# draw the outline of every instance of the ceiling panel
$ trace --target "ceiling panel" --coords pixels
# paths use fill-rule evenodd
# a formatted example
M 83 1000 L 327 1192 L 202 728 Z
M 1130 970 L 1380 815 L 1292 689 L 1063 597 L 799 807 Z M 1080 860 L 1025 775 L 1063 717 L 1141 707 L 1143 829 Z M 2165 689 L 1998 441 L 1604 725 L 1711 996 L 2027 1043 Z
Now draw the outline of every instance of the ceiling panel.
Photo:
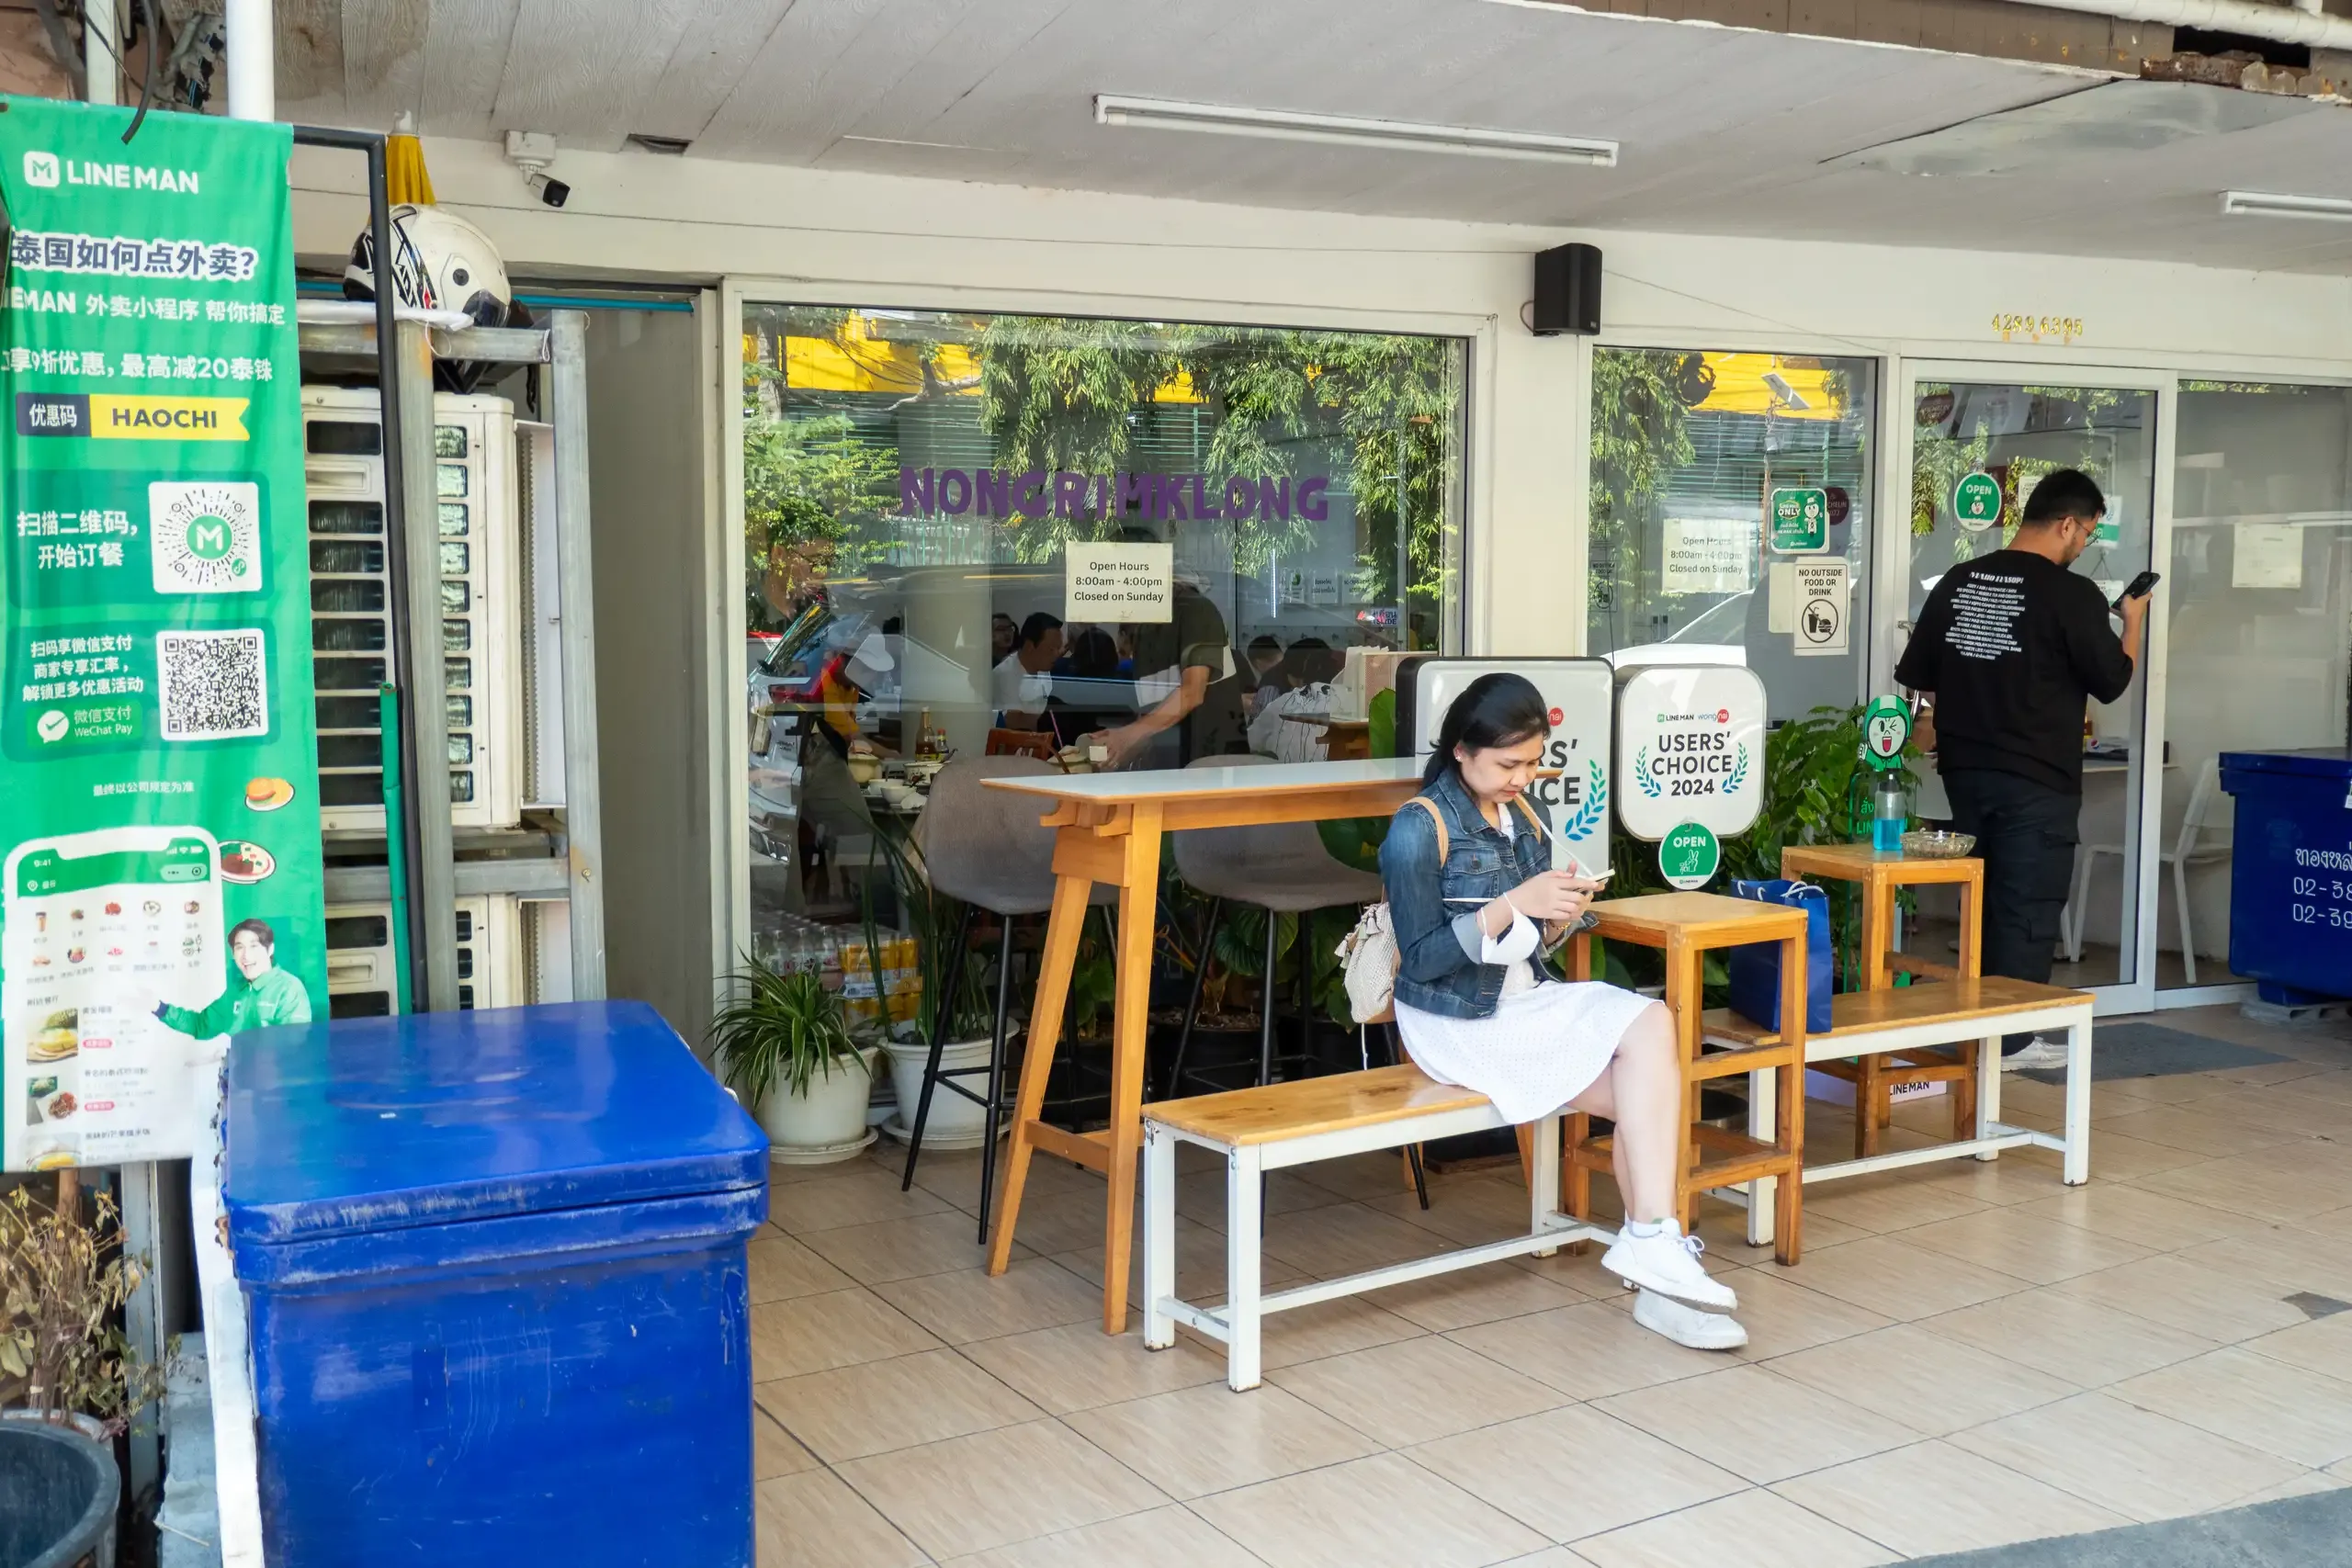
M 512 30 L 506 67 L 497 91 L 492 120 L 499 129 L 539 131 L 592 140 L 606 146 L 617 146 L 659 81 L 688 27 L 705 15 L 734 3 L 729 0 L 523 0 Z
M 716 113 L 740 85 L 759 52 L 792 5 L 792 0 L 728 0 L 704 6 L 686 27 L 632 122 L 619 127 L 609 139 L 616 144 L 631 131 L 693 141 L 704 137 Z
M 2228 101 L 2165 111 L 2189 132 L 2148 148 L 2095 130 L 2016 134 L 1984 118 L 2044 103 L 2038 123 L 2068 127 L 2110 114 L 2098 73 L 2007 61 L 1466 0 L 341 0 L 340 78 L 311 19 L 301 81 L 360 124 L 416 108 L 428 133 L 487 137 L 505 129 L 553 130 L 570 146 L 614 147 L 631 130 L 693 139 L 695 156 L 1354 213 L 2000 249 L 2340 271 L 2352 260 L 2352 227 L 2220 218 L 2218 191 L 2234 186 L 2352 196 L 2352 108 Z M 1105 91 L 1250 106 L 1609 137 L 1623 144 L 1613 170 L 1096 126 L 1091 102 Z M 1937 164 L 1885 150 L 1957 125 L 1970 129 L 1912 148 L 1959 153 Z M 1951 175 L 1988 145 L 2006 174 Z
M 413 106 L 420 126 L 438 134 L 494 140 L 504 128 L 496 124 L 493 112 L 500 85 L 512 57 L 512 44 L 520 10 L 520 0 L 434 0 L 424 51 L 424 69 L 418 89 L 422 102 Z

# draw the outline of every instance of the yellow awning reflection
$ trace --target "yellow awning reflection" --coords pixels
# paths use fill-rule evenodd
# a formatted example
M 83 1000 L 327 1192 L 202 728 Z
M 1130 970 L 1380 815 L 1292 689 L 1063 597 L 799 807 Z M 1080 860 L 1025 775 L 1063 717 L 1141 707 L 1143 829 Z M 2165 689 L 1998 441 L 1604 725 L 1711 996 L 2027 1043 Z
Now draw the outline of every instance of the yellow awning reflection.
M 898 342 L 877 334 L 878 322 L 863 314 L 852 313 L 833 337 L 787 336 L 783 341 L 782 367 L 787 387 L 797 390 L 856 392 L 914 396 L 925 390 L 922 344 Z M 931 363 L 935 390 L 950 396 L 978 396 L 980 367 L 978 355 L 963 344 L 937 344 Z M 1201 403 L 1204 401 L 1182 372 L 1154 391 L 1155 402 Z M 747 362 L 759 358 L 758 338 L 747 332 L 741 349 Z
M 1841 412 L 1839 397 L 1831 390 L 1831 376 L 1815 359 L 1764 354 L 1707 353 L 1701 357 L 1714 378 L 1713 390 L 1698 407 L 1704 411 L 1759 416 L 1770 413 L 1787 418 L 1818 420 L 1835 419 Z

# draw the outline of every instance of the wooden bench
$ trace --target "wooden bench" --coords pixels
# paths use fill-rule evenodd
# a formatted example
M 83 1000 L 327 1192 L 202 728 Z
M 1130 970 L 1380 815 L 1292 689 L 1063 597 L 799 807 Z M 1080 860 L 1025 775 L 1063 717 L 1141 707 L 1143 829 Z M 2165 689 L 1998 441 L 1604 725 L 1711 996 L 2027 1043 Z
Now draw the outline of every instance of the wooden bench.
M 1408 1064 L 1146 1105 L 1143 1109 L 1144 1336 L 1148 1348 L 1170 1348 L 1180 1324 L 1228 1346 L 1228 1386 L 1241 1392 L 1261 1382 L 1261 1325 L 1267 1314 L 1464 1268 L 1525 1255 L 1549 1256 L 1566 1243 L 1614 1240 L 1614 1231 L 1577 1221 L 1559 1211 L 1560 1120 L 1548 1116 L 1532 1129 L 1530 1231 L 1521 1235 L 1264 1295 L 1261 1288 L 1261 1177 L 1268 1171 L 1509 1125 L 1483 1094 L 1435 1082 Z M 1182 1140 L 1218 1152 L 1227 1167 L 1227 1302 L 1222 1307 L 1201 1307 L 1177 1298 L 1175 1287 L 1175 1145 Z
M 2078 1186 L 2088 1179 L 2090 1074 L 2093 998 L 2088 993 L 2000 977 L 1962 977 L 1927 984 L 1847 993 L 1832 998 L 1832 1030 L 1805 1038 L 1807 1063 L 1888 1055 L 1913 1065 L 1905 1072 L 1973 1077 L 1974 1135 L 1924 1147 L 1804 1168 L 1802 1179 L 1806 1184 L 1962 1156 L 1990 1160 L 2005 1148 L 2039 1145 L 2063 1154 L 2064 1183 Z M 1999 1037 L 2005 1033 L 2064 1029 L 2068 1038 L 2064 1134 L 2055 1135 L 1999 1122 Z M 1702 1017 L 1704 1044 L 1727 1053 L 1750 1051 L 1777 1041 L 1777 1034 L 1727 1010 L 1711 1010 Z M 1772 1068 L 1750 1074 L 1749 1136 L 1769 1141 L 1772 1134 L 1775 1099 Z M 1771 1179 L 1758 1179 L 1747 1188 L 1748 1235 L 1757 1246 L 1773 1239 L 1774 1189 Z M 1868 1103 L 1857 1100 L 1857 1116 L 1869 1115 Z

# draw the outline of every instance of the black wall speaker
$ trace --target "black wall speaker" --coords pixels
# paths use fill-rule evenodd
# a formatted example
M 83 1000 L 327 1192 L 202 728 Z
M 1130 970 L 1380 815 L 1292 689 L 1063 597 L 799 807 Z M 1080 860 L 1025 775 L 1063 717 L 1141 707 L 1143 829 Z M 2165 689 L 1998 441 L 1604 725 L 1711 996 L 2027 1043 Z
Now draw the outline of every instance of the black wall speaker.
M 1601 253 L 1595 245 L 1571 243 L 1537 254 L 1534 258 L 1534 288 L 1531 327 L 1536 335 L 1596 334 L 1600 328 Z

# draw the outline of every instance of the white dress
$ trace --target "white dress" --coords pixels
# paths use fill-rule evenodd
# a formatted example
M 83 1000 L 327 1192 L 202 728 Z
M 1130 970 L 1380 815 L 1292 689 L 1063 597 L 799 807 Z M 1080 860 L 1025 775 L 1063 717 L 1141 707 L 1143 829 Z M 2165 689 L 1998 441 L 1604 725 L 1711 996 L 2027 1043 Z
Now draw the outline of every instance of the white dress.
M 1399 1032 L 1414 1063 L 1432 1079 L 1484 1092 L 1513 1124 L 1535 1121 L 1562 1110 L 1605 1071 L 1624 1032 L 1648 1001 L 1638 994 L 1601 982 L 1539 981 L 1530 960 L 1539 942 L 1538 929 L 1522 914 L 1501 935 L 1485 937 L 1481 962 L 1510 965 L 1494 1014 L 1485 1019 L 1460 1019 L 1417 1010 L 1399 999 L 1394 1004 Z M 1502 813 L 1504 833 L 1513 832 L 1511 814 Z

